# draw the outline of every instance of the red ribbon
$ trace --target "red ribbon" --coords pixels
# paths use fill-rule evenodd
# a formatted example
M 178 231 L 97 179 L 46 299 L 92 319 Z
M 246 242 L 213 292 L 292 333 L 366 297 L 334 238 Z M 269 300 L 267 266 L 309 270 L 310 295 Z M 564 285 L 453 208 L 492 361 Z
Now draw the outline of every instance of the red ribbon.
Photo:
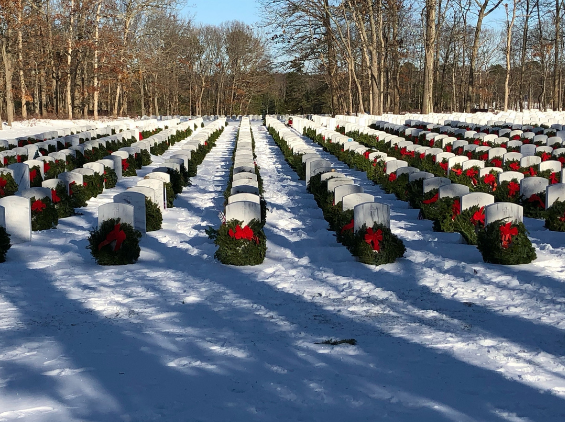
M 51 189 L 52 198 L 52 202 L 55 203 L 61 202 L 59 201 L 62 200 L 58 196 L 55 189 Z
M 253 240 L 254 238 L 254 234 L 252 229 L 247 225 L 245 225 L 242 229 L 240 225 L 236 225 L 236 229 L 235 232 L 231 229 L 229 229 L 228 233 L 230 237 L 240 240 L 241 239 L 249 240 Z
M 5 195 L 5 191 L 4 188 L 5 188 L 7 184 L 7 180 L 3 178 L 0 177 L 0 196 L 4 197 L 3 196 Z
M 488 159 L 488 153 L 485 153 L 480 156 L 480 160 L 485 161 Z
M 545 205 L 541 198 L 536 194 L 533 194 L 528 200 L 528 202 L 533 203 L 538 203 L 538 207 L 542 209 L 545 209 Z
M 534 168 L 532 167 L 531 167 L 525 172 L 523 173 L 526 174 L 530 174 L 531 176 L 535 176 L 537 174 Z
M 47 162 L 45 162 L 44 165 L 44 173 L 47 173 L 50 169 L 50 164 Z
M 429 146 L 432 147 L 433 147 L 435 142 L 432 138 L 429 142 Z
M 473 142 L 473 144 L 478 145 L 480 145 L 480 141 L 479 139 L 475 139 Z
M 446 152 L 452 152 L 452 145 L 447 145 L 446 148 Z
M 143 136 L 141 132 L 139 134 L 139 139 L 140 141 L 143 140 Z
M 495 191 L 496 191 L 497 184 L 496 183 L 496 179 L 494 175 L 489 173 L 490 174 L 485 175 L 483 180 L 486 184 L 490 185 L 494 192 Z
M 448 163 L 446 162 L 441 162 L 443 163 L 439 163 L 439 166 L 445 171 L 447 171 L 448 167 Z
M 72 186 L 73 185 L 77 184 L 76 183 L 75 181 L 71 181 L 73 182 L 69 183 L 69 195 L 73 195 Z
M 558 157 L 558 161 L 560 161 L 564 166 L 565 164 L 565 156 L 560 156 L 562 157 Z M 6 158 L 5 159 L 6 161 Z
M 481 207 L 479 210 L 474 213 L 471 219 L 471 222 L 476 226 L 479 222 L 482 223 L 483 227 L 485 224 L 485 220 L 484 207 Z
M 34 170 L 30 170 L 29 177 L 30 175 L 30 181 L 32 181 L 36 178 L 37 174 L 37 170 L 33 169 Z
M 353 230 L 354 228 L 354 219 L 352 219 L 351 222 L 342 227 L 341 232 L 342 233 L 349 230 Z
M 520 139 L 520 135 L 515 135 L 510 139 L 513 140 L 518 140 Z
M 372 246 L 373 250 L 378 252 L 379 250 L 380 252 L 380 244 L 379 242 L 383 240 L 382 231 L 380 229 L 375 232 L 373 232 L 372 228 L 368 228 L 366 233 L 364 237 L 365 242 Z
M 397 178 L 396 174 L 395 173 L 391 173 L 389 176 L 388 180 L 391 182 L 395 181 Z
M 496 167 L 502 167 L 502 160 L 494 158 L 494 159 L 491 160 L 491 164 Z
M 20 155 L 16 155 L 16 161 L 19 163 L 21 163 L 21 157 Z
M 366 159 L 369 159 L 370 152 L 369 151 L 365 151 L 364 154 L 363 154 Z
M 433 197 L 427 200 L 423 200 L 422 203 L 425 204 L 429 204 L 437 202 L 439 198 L 439 193 L 436 193 Z
M 509 192 L 509 196 L 513 197 L 514 196 L 518 193 L 520 189 L 520 185 L 518 183 L 511 181 L 510 180 L 508 187 Z
M 512 223 L 508 222 L 507 224 L 500 226 L 500 230 L 502 246 L 504 249 L 508 248 L 512 239 L 510 238 L 513 236 L 518 235 L 518 228 L 516 227 L 511 227 Z
M 120 227 L 119 223 L 115 225 L 113 230 L 107 234 L 106 239 L 98 245 L 98 250 L 114 241 L 116 241 L 113 251 L 115 252 L 119 250 L 124 240 L 126 240 L 126 235 L 124 231 Z
M 452 168 L 451 171 L 452 172 L 456 174 L 458 176 L 460 176 L 462 174 L 463 170 L 460 168 Z
M 425 159 L 425 153 L 421 153 L 420 155 L 419 153 L 419 157 L 421 160 Z
M 471 178 L 474 185 L 477 185 L 477 181 L 475 177 L 476 176 L 480 173 L 475 169 L 471 168 L 470 168 L 465 173 L 467 177 Z
M 546 161 L 551 159 L 551 154 L 544 152 L 541 156 L 542 162 Z
M 452 205 L 452 220 L 454 220 L 457 215 L 460 215 L 460 202 L 457 198 Z
M 507 146 L 507 144 L 503 143 L 501 144 L 500 145 L 501 148 L 506 148 Z
M 511 170 L 517 171 L 521 168 L 520 167 L 519 163 L 515 162 L 512 162 L 509 166 Z
M 470 151 L 468 152 L 467 153 L 467 157 L 470 159 L 472 159 L 472 152 Z
M 554 184 L 559 183 L 557 179 L 556 174 L 555 172 L 554 172 L 550 174 L 549 178 L 550 184 Z
M 41 200 L 37 200 L 35 201 L 34 201 L 31 207 L 31 209 L 32 211 L 41 212 L 46 208 L 46 206 Z
M 123 171 L 127 171 L 127 170 L 129 167 L 129 162 L 128 164 L 127 159 L 122 159 L 122 165 Z
M 559 217 L 559 219 L 561 222 L 565 222 L 565 212 L 563 216 L 564 217 Z
M 6 157 L 4 157 L 3 160 L 4 165 L 8 165 L 8 158 Z

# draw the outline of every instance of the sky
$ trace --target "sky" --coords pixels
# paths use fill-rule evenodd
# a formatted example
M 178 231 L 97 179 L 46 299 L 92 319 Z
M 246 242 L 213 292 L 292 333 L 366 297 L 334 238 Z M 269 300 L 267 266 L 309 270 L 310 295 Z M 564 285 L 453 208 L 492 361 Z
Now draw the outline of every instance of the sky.
M 259 2 L 256 0 L 203 0 L 191 1 L 189 0 L 183 10 L 184 13 L 194 16 L 194 21 L 197 23 L 217 25 L 227 21 L 238 20 L 249 24 L 253 24 L 259 21 Z

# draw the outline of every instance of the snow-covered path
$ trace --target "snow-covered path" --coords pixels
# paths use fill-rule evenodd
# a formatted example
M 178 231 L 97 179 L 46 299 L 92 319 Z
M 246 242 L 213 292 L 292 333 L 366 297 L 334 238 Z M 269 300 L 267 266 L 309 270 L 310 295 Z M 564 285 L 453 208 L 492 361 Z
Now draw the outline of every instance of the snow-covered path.
M 198 175 L 164 215 L 163 229 L 144 236 L 139 264 L 108 268 L 95 265 L 86 247 L 88 231 L 95 221 L 95 207 L 112 196 L 98 198 L 79 216 L 64 220 L 59 229 L 42 233 L 30 244 L 14 246 L 0 276 L 0 420 L 53 421 L 386 421 L 564 421 L 565 348 L 563 247 L 553 249 L 543 264 L 513 268 L 485 265 L 474 248 L 456 242 L 456 236 L 431 232 L 431 223 L 417 220 L 417 213 L 367 181 L 363 174 L 349 170 L 328 155 L 329 160 L 359 180 L 368 192 L 389 202 L 395 211 L 393 229 L 402 236 L 408 247 L 407 258 L 378 269 L 357 263 L 327 228 L 321 212 L 263 127 L 252 126 L 268 210 L 265 229 L 268 245 L 266 262 L 256 267 L 227 267 L 212 259 L 216 248 L 203 231 L 209 226 L 218 227 L 237 127 L 229 125 L 197 171 Z M 357 339 L 357 345 L 328 346 L 315 343 L 328 339 Z

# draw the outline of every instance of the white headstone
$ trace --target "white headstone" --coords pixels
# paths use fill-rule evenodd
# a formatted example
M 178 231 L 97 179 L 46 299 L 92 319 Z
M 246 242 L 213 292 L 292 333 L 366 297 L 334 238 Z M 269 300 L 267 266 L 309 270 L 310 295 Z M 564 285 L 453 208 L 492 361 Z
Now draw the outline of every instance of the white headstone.
M 114 196 L 113 201 L 116 203 L 123 203 L 131 205 L 134 207 L 134 228 L 138 230 L 143 233 L 147 232 L 146 231 L 146 213 L 145 200 L 146 196 L 142 193 L 128 190 Z
M 7 166 L 7 168 L 13 170 L 13 177 L 15 181 L 18 186 L 18 192 L 30 188 L 30 184 L 29 165 L 22 163 L 15 163 Z
M 346 185 L 351 185 L 354 183 L 353 179 L 345 177 L 341 178 L 332 178 L 327 181 L 327 191 L 330 192 L 334 192 L 334 191 L 337 186 Z
M 457 184 L 451 183 L 453 184 L 444 185 L 439 187 L 439 198 L 445 198 L 449 197 L 451 198 L 456 197 L 454 198 L 460 197 L 469 193 L 469 187 L 465 185 Z M 434 179 L 429 179 L 432 180 Z
M 498 182 L 501 183 L 505 181 L 517 180 L 518 182 L 524 178 L 524 174 L 520 173 L 521 172 L 509 171 L 505 171 L 507 172 L 502 172 L 498 174 Z
M 100 228 L 101 224 L 105 221 L 109 219 L 120 219 L 120 223 L 129 224 L 135 227 L 134 218 L 134 206 L 124 203 L 108 203 L 98 207 L 98 228 Z
M 439 189 L 442 186 L 449 185 L 453 183 L 450 179 L 442 177 L 432 177 L 434 178 L 425 179 L 423 182 L 423 193 L 426 193 L 431 191 L 435 189 Z
M 503 202 L 498 202 L 485 206 L 485 226 L 499 220 L 504 220 L 504 222 L 523 222 L 523 210 L 522 206 L 513 203 Z
M 541 157 L 531 155 L 533 156 L 527 156 L 523 157 L 520 161 L 520 166 L 524 168 L 527 168 L 531 166 L 538 166 L 541 162 Z
M 546 186 L 546 190 L 545 207 L 546 209 L 552 206 L 555 201 L 565 202 L 565 183 L 559 183 L 555 184 Z
M 522 195 L 526 198 L 530 198 L 532 195 L 541 193 L 545 192 L 546 188 L 549 183 L 549 180 L 541 177 L 528 177 L 520 180 L 520 195 Z
M 461 196 L 461 202 L 460 200 L 461 207 L 461 211 L 463 211 L 474 206 L 482 207 L 490 204 L 494 203 L 495 199 L 493 195 L 481 192 L 475 192 L 473 193 L 469 193 Z
M 435 177 L 434 174 L 428 172 L 422 171 L 416 171 L 418 172 L 414 172 L 409 175 L 409 182 L 420 180 L 430 179 Z
M 354 231 L 356 232 L 360 230 L 364 225 L 368 228 L 372 228 L 375 223 L 384 225 L 386 227 L 390 228 L 390 205 L 373 202 L 371 203 L 362 203 L 354 207 Z
M 164 182 L 162 180 L 154 179 L 145 179 L 138 181 L 137 186 L 149 188 L 155 191 L 154 192 L 155 201 L 158 205 L 162 213 L 166 208 L 166 194 Z
M 251 220 L 255 219 L 261 222 L 261 211 L 260 204 L 250 201 L 237 201 L 239 202 L 234 202 L 226 206 L 226 214 L 225 212 L 226 221 L 236 220 L 241 221 L 243 225 L 247 225 Z
M 240 194 L 230 195 L 228 198 L 228 204 L 230 204 L 234 202 L 247 201 L 254 202 L 258 204 L 260 204 L 260 198 L 258 195 L 247 193 L 238 193 Z
M 52 200 L 52 194 L 51 189 L 50 189 L 46 187 L 32 187 L 34 188 L 27 189 L 20 192 L 20 196 L 30 199 L 33 197 L 37 200 L 47 197 L 50 200 Z
M 152 171 L 154 172 L 148 173 L 145 177 L 147 178 L 160 180 L 164 182 L 165 183 L 171 183 L 170 179 L 170 175 L 166 172 L 156 171 Z
M 363 193 L 364 191 L 362 187 L 361 186 L 353 185 L 339 185 L 341 186 L 337 186 L 334 190 L 334 204 L 338 204 L 346 194 L 347 195 L 354 193 Z
M 118 181 L 122 178 L 122 158 L 116 155 L 110 155 L 105 157 L 104 156 L 104 160 L 112 160 L 114 164 L 113 170 L 114 170 L 117 176 Z
M 349 210 L 354 209 L 357 205 L 365 203 L 374 203 L 374 196 L 364 193 L 351 193 L 346 195 L 341 198 L 342 204 L 342 210 L 345 211 Z
M 11 195 L 0 199 L 0 206 L 4 208 L 5 224 L 6 231 L 11 235 L 10 240 L 12 244 L 22 243 L 31 241 L 31 207 L 29 198 Z

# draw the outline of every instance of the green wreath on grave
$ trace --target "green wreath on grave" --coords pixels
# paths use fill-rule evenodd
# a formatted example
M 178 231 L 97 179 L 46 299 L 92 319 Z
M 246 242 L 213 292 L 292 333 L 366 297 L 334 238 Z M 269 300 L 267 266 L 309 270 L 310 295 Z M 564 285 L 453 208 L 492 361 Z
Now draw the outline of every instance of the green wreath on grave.
M 14 195 L 18 190 L 18 186 L 10 173 L 0 173 L 0 199 L 7 196 Z
M 381 186 L 386 192 L 390 194 L 394 194 L 399 200 L 406 201 L 408 200 L 408 191 L 407 186 L 409 182 L 409 173 L 404 173 L 399 176 L 396 175 L 396 173 L 390 173 L 387 178 L 383 182 Z
M 141 151 L 141 156 L 142 166 L 147 166 L 151 164 L 152 162 L 150 151 L 143 149 Z
M 218 247 L 214 257 L 224 264 L 240 266 L 255 265 L 261 264 L 264 260 L 266 253 L 266 237 L 263 231 L 263 226 L 260 221 L 254 219 L 247 225 L 243 226 L 241 221 L 232 220 L 224 224 L 217 231 L 210 227 L 207 231 L 208 235 Z
M 531 195 L 528 199 L 522 195 L 520 198 L 520 203 L 523 208 L 523 215 L 527 217 L 539 219 L 545 219 L 546 212 L 545 207 L 545 192 L 539 192 L 541 193 Z
M 174 200 L 175 200 L 177 196 L 173 189 L 172 184 L 167 182 L 164 183 L 166 192 L 167 199 L 166 197 L 167 203 L 167 208 L 174 208 Z
M 490 224 L 478 234 L 478 248 L 482 255 L 484 261 L 488 263 L 507 265 L 528 264 L 537 258 L 536 252 L 527 235 L 528 233 L 523 223 L 504 222 L 503 219 Z
M 90 194 L 86 186 L 77 184 L 74 182 L 69 183 L 69 193 L 71 201 L 72 207 L 75 208 L 85 207 L 87 204 L 87 200 L 91 198 Z
M 125 177 L 136 176 L 137 174 L 135 167 L 136 167 L 135 158 L 130 155 L 129 154 L 127 159 L 122 159 L 122 176 Z
M 180 172 L 179 171 L 174 169 L 169 168 L 168 167 L 167 172 L 170 176 L 171 183 L 173 191 L 175 195 L 175 196 L 181 193 L 182 193 L 184 187 L 183 182 L 183 180 Z
M 29 173 L 30 187 L 41 187 L 42 185 L 43 180 L 39 166 L 33 166 L 29 169 Z
M 134 153 L 134 157 L 135 167 L 137 169 L 141 169 L 143 166 L 143 159 L 141 154 L 139 153 Z
M 0 226 L 0 263 L 2 263 L 6 261 L 6 255 L 11 246 L 10 240 L 10 236 L 7 232 L 5 228 L 2 226 Z
M 87 200 L 97 196 L 98 195 L 98 191 L 99 189 L 97 185 L 98 180 L 97 179 L 96 174 L 92 175 L 83 175 L 83 186 L 84 186 L 88 196 Z M 102 179 L 100 179 L 101 183 Z
M 519 203 L 520 199 L 520 184 L 518 180 L 514 179 L 509 181 L 504 181 L 498 185 L 496 190 L 493 194 L 496 202 L 506 202 Z
M 147 232 L 159 230 L 162 228 L 162 222 L 163 220 L 161 211 L 159 208 L 159 206 L 148 198 L 145 198 L 146 220 L 146 230 Z
M 468 244 L 473 245 L 477 245 L 477 236 L 479 231 L 484 229 L 485 219 L 484 207 L 473 206 L 457 214 L 453 206 L 451 215 L 446 215 L 443 219 L 435 220 L 434 223 L 434 230 L 445 232 L 456 232 L 460 233 Z
M 58 214 L 55 205 L 50 199 L 45 197 L 40 199 L 33 197 L 30 199 L 31 209 L 31 226 L 33 231 L 38 231 L 51 229 L 56 227 L 58 223 Z
M 112 168 L 105 166 L 104 167 L 104 184 L 106 189 L 110 189 L 115 187 L 117 183 L 118 180 L 116 172 Z
M 102 222 L 99 229 L 95 229 L 90 232 L 88 248 L 98 265 L 125 265 L 137 262 L 140 252 L 139 242 L 142 236 L 141 232 L 133 228 L 130 224 L 122 223 L 119 219 L 109 219 Z
M 565 232 L 565 201 L 555 201 L 552 206 L 547 209 L 545 216 L 545 227 L 552 231 Z
M 424 199 L 423 187 L 423 183 L 424 179 L 419 179 L 408 183 L 406 187 L 407 195 L 407 199 L 411 207 L 415 209 L 422 209 L 422 202 Z
M 3 167 L 7 167 L 9 165 L 17 163 L 16 156 L 4 156 L 3 158 L 2 165 Z
M 425 194 L 422 203 L 422 214 L 424 218 L 435 222 L 446 218 L 451 217 L 455 214 L 454 209 L 456 198 L 449 197 L 439 198 L 439 189 L 434 189 Z
M 65 171 L 69 172 L 77 168 L 78 167 L 77 163 L 77 159 L 71 154 L 68 154 L 67 156 L 66 154 Z
M 51 189 L 52 197 L 52 202 L 54 203 L 59 219 L 64 218 L 71 216 L 75 214 L 74 210 L 73 203 L 70 196 L 68 195 L 66 186 L 62 183 L 59 183 L 55 189 Z
M 375 223 L 372 228 L 367 228 L 365 224 L 354 236 L 352 244 L 348 248 L 352 254 L 357 257 L 360 262 L 372 265 L 381 265 L 395 262 L 399 258 L 404 256 L 406 249 L 401 239 L 394 235 L 389 228 L 381 224 Z
M 61 160 L 56 160 L 52 162 L 45 161 L 47 162 L 44 163 L 44 168 L 45 180 L 52 179 L 56 179 L 59 174 L 65 172 L 65 162 Z

